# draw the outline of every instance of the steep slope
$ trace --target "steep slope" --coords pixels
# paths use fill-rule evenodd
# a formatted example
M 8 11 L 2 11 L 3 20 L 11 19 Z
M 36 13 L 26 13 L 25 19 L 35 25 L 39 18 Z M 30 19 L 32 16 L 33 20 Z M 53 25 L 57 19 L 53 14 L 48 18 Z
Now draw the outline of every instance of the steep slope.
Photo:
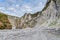
M 34 27 L 35 23 L 36 25 L 36 20 L 35 19 L 37 18 L 38 14 L 25 14 L 25 16 L 23 16 L 21 20 L 22 26 L 20 27 L 26 27 L 24 28 L 29 27 Z
M 13 26 L 11 27 L 14 27 L 18 29 L 19 28 L 20 29 L 29 27 L 32 28 L 30 27 L 40 26 L 53 27 L 60 27 L 60 20 L 59 22 L 60 18 L 60 1 L 58 0 L 47 0 L 46 4 L 42 11 L 34 13 L 35 14 L 32 14 L 28 13 L 30 14 L 26 13 L 21 17 L 19 19 L 18 17 L 14 17 L 8 16 L 8 18 Z
M 26 13 L 21 17 L 17 17 L 9 16 L 8 17 L 9 20 L 12 25 L 12 28 L 15 29 L 15 28 L 20 29 L 30 27 L 30 28 L 34 27 L 36 23 L 37 23 L 35 19 L 37 19 L 37 17 L 41 16 L 39 14 L 41 13 L 38 12 L 34 14 Z
M 60 1 L 58 0 L 48 0 L 46 4 L 46 5 L 42 11 L 41 15 L 42 13 L 41 18 L 40 16 L 37 20 L 38 22 L 36 26 L 40 26 L 51 27 L 60 27 L 59 24 L 60 26 L 60 20 L 59 22 L 60 18 L 60 11 L 59 13 L 60 9 L 60 6 L 57 5 L 60 5 L 58 2 Z
M 55 28 L 51 28 L 51 29 L 50 28 L 48 30 L 44 30 L 45 28 L 43 27 L 48 26 L 48 27 L 46 27 L 46 28 L 51 27 L 49 26 L 50 23 L 54 23 L 52 25 L 55 25 L 55 22 L 57 25 L 58 23 L 60 24 L 59 22 L 56 21 L 59 21 L 60 18 L 59 15 L 56 16 L 56 14 L 60 14 L 58 10 L 59 10 L 59 6 L 58 9 L 56 9 L 58 7 L 55 5 L 55 1 L 53 0 L 48 1 L 47 3 L 49 3 L 49 6 L 48 7 L 46 7 L 46 9 L 44 9 L 44 11 L 43 10 L 41 15 L 37 17 L 37 19 L 33 19 L 37 21 L 37 25 L 36 25 L 36 28 L 32 28 L 32 29 L 28 28 L 27 29 L 22 29 L 22 30 L 18 29 L 18 30 L 3 30 L 2 31 L 0 30 L 0 38 L 1 40 L 60 40 L 60 28 L 57 30 Z M 58 0 L 56 0 L 56 5 Z M 51 16 L 47 16 L 47 14 Z M 53 4 L 54 6 L 52 6 Z M 55 6 L 56 8 L 54 8 Z M 47 8 L 49 8 L 48 10 Z M 53 8 L 50 8 L 53 7 Z M 44 29 L 41 28 L 44 28 Z M 53 9 L 55 9 L 53 10 Z M 50 12 L 52 12 L 50 13 Z M 55 14 L 53 15 L 53 14 Z M 41 21 L 43 21 L 41 22 Z M 42 26 L 44 26 L 42 27 Z M 52 10 L 52 11 L 51 10 Z M 55 11 L 56 10 L 56 11 Z M 48 11 L 49 11 L 49 12 Z M 48 13 L 47 12 L 48 12 Z M 45 14 L 44 14 L 45 13 Z M 11 17 L 11 16 L 10 16 Z M 13 17 L 14 18 L 14 17 Z M 15 17 L 16 18 L 16 17 Z M 21 19 L 20 19 L 21 20 Z M 44 25 L 45 24 L 45 25 Z M 54 26 L 55 27 L 55 26 Z M 57 26 L 56 26 L 57 27 Z M 2 33 L 1 33 L 2 32 Z
M 9 21 L 7 15 L 4 14 L 0 12 L 0 29 L 11 29 L 12 27 L 12 26 Z

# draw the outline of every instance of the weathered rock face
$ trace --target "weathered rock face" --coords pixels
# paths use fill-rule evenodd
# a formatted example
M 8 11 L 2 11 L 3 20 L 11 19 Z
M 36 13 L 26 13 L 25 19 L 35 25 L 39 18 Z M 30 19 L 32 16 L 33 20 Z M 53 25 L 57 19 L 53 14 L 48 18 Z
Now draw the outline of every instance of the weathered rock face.
M 38 12 L 34 14 L 29 14 L 31 13 L 27 14 L 27 13 L 22 16 L 21 18 L 15 17 L 10 18 L 8 17 L 11 21 L 13 26 L 16 26 L 16 28 L 20 28 L 21 30 L 21 28 L 32 27 L 37 26 L 35 25 L 39 24 L 39 26 L 50 26 L 55 25 L 56 27 L 56 25 L 60 24 L 59 19 L 60 21 L 60 0 L 47 0 L 47 2 L 45 6 L 41 12 Z M 58 23 L 59 24 L 57 24 L 57 23 Z
M 59 0 L 48 0 L 46 4 L 46 5 L 42 11 L 41 16 L 40 18 L 39 16 L 38 23 L 36 23 L 40 25 L 38 26 L 44 26 L 51 27 L 49 26 L 53 27 L 51 26 L 55 27 L 59 27 L 60 21 L 59 23 L 60 17 L 60 5 Z
M 30 27 L 30 28 L 36 26 L 34 25 L 38 22 L 34 19 L 38 19 L 36 18 L 40 16 L 39 14 L 41 13 L 38 12 L 34 14 L 32 14 L 28 13 L 30 14 L 26 13 L 21 17 L 19 18 L 20 17 L 8 16 L 8 18 L 12 25 L 12 29 L 17 29 L 15 28 L 20 29 Z
M 42 13 L 42 16 L 40 18 L 41 22 L 39 23 L 47 21 L 48 19 L 52 19 L 56 18 L 58 14 L 57 13 L 56 5 L 54 1 L 53 0 L 49 0 L 49 2 L 48 0 L 46 5 L 42 11 L 41 15 Z
M 16 24 L 17 24 L 15 20 L 16 20 L 17 17 L 8 15 L 8 19 L 10 22 L 12 26 L 12 29 L 16 29 Z
M 30 17 L 28 16 L 28 17 L 25 16 L 21 18 L 17 18 L 17 17 L 11 17 L 10 15 L 9 18 L 10 19 L 10 16 L 12 20 L 13 20 L 13 18 L 16 18 L 16 19 L 14 19 L 14 20 L 16 20 L 16 21 L 14 21 L 14 22 L 16 22 L 16 24 L 15 25 L 18 23 L 19 24 L 19 23 L 22 23 L 22 20 L 23 22 L 27 22 L 25 20 L 28 20 L 28 21 L 34 18 L 35 18 L 34 20 L 36 20 L 37 21 L 37 25 L 36 25 L 37 27 L 30 29 L 28 27 L 27 29 L 22 29 L 22 30 L 2 30 L 2 31 L 0 30 L 0 40 L 60 40 L 60 28 L 57 30 L 55 28 L 51 28 L 51 29 L 49 28 L 47 30 L 43 30 L 48 27 L 45 27 L 46 25 L 50 25 L 50 26 L 47 26 L 49 27 L 55 25 L 54 27 L 56 26 L 57 28 L 58 24 L 60 24 L 60 18 L 59 15 L 56 14 L 60 14 L 59 12 L 59 6 L 57 10 L 57 6 L 56 6 L 57 5 L 57 2 L 58 0 L 56 0 L 56 4 L 55 4 L 55 1 L 52 0 L 50 0 L 50 2 L 48 1 L 49 5 L 48 7 L 46 7 L 46 9 L 44 9 L 44 11 L 42 11 L 41 15 L 36 18 L 35 18 L 36 16 L 34 15 L 35 17 L 31 18 L 32 16 L 30 15 Z M 42 25 L 45 26 L 43 27 L 41 26 L 41 24 L 38 23 L 42 23 Z M 41 26 L 41 27 L 38 27 L 38 26 Z M 21 22 L 19 22 L 21 20 Z M 17 23 L 16 21 L 18 21 Z M 51 5 L 54 5 L 54 6 Z M 51 8 L 51 7 L 53 7 Z M 47 12 L 49 12 L 47 13 Z M 26 14 L 26 15 L 28 15 Z M 47 14 L 49 14 L 47 15 Z M 28 18 L 26 19 L 26 18 Z M 45 20 L 43 21 L 43 20 Z M 14 23 L 13 24 L 14 25 Z M 24 24 L 26 24 L 24 23 Z M 22 25 L 24 25 L 22 24 Z M 46 24 L 44 25 L 44 24 Z M 30 19 L 29 19 L 30 18 Z M 12 21 L 13 22 L 13 21 Z M 52 25 L 51 25 L 52 24 Z M 59 26 L 60 26 L 60 25 Z
M 46 8 L 46 10 L 42 12 L 43 17 L 47 18 L 47 19 L 51 18 L 55 18 L 57 16 L 57 12 L 56 5 L 54 1 L 52 1 L 48 4 L 50 5 Z
M 34 25 L 38 22 L 35 20 L 38 16 L 38 13 L 37 15 L 33 14 L 26 14 L 28 13 L 24 14 L 24 16 L 23 16 L 17 20 L 16 18 L 16 23 L 18 23 L 16 26 L 17 29 L 21 28 L 19 29 L 23 28 L 32 27 L 34 27 Z

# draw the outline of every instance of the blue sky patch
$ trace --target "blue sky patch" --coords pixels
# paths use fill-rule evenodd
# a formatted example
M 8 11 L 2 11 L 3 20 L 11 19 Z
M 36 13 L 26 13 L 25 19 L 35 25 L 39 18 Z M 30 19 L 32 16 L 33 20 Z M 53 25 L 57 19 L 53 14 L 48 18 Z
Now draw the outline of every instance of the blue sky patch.
M 0 0 L 0 11 L 5 13 L 6 14 L 14 16 L 16 16 L 20 17 L 24 15 L 24 13 L 34 13 L 38 11 L 41 11 L 45 5 L 45 4 L 47 0 Z

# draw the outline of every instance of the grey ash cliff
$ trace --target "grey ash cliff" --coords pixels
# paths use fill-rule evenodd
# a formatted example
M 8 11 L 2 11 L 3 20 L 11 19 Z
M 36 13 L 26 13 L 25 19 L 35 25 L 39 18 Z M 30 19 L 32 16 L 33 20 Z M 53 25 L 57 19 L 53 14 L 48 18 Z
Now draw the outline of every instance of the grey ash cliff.
M 59 21 L 60 19 L 60 0 L 47 0 L 45 7 L 41 10 L 43 11 L 37 12 L 34 14 L 32 14 L 28 13 L 30 14 L 26 13 L 21 17 L 20 18 L 16 17 L 12 17 L 8 16 L 9 20 L 14 22 L 12 22 L 10 23 L 14 25 L 11 26 L 16 26 L 17 29 L 20 29 L 30 27 L 30 28 L 35 27 L 38 23 L 40 27 L 41 26 L 49 26 L 47 27 L 52 26 L 50 27 L 54 26 L 52 27 L 57 26 L 59 27 L 60 23 Z M 15 21 L 13 21 L 14 19 Z

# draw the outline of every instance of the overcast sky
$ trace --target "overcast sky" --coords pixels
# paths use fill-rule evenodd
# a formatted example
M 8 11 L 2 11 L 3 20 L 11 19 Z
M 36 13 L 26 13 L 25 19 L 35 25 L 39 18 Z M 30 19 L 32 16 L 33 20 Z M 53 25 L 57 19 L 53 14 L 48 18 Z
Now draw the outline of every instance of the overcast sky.
M 20 17 L 23 15 L 25 14 L 23 13 L 33 13 L 39 11 L 41 11 L 43 8 L 47 0 L 0 0 L 0 11 L 5 13 L 6 14 L 7 14 Z

